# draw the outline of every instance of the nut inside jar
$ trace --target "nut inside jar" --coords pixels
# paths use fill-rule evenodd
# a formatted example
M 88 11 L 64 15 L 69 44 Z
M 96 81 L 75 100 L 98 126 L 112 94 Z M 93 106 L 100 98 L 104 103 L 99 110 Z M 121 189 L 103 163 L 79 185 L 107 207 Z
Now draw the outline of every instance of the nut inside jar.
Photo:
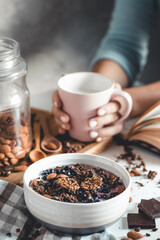
M 27 119 L 20 109 L 18 108 L 16 109 L 10 109 L 6 111 L 0 111 L 0 168 L 1 170 L 12 169 L 11 167 L 18 164 L 21 160 L 26 158 L 31 147 L 31 136 L 30 123 L 30 119 Z M 3 171 L 1 171 L 0 174 L 3 175 Z

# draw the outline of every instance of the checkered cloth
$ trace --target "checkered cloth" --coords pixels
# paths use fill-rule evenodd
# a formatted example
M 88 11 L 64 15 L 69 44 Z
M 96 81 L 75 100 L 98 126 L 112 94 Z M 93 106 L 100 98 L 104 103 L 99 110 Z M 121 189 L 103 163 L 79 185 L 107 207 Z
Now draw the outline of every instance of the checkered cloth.
M 0 180 L 0 240 L 29 240 L 33 239 L 40 240 L 112 240 L 116 239 L 110 236 L 105 230 L 101 233 L 96 233 L 91 235 L 83 236 L 74 236 L 54 234 L 49 231 L 49 230 L 39 223 L 36 220 L 29 212 L 25 204 L 23 193 L 23 189 L 17 185 Z

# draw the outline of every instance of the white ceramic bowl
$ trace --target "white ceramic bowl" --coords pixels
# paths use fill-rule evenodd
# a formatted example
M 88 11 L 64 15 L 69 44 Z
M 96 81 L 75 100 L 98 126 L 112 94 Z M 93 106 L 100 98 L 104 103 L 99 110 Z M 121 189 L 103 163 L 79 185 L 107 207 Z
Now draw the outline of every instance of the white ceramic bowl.
M 31 165 L 26 171 L 24 175 L 24 195 L 26 204 L 31 214 L 50 229 L 58 231 L 65 233 L 78 234 L 88 234 L 99 231 L 103 230 L 106 226 L 110 225 L 121 217 L 125 212 L 129 202 L 130 191 L 131 187 L 131 182 L 130 177 L 126 169 L 119 164 L 112 160 L 100 156 L 94 155 L 74 153 L 68 154 L 63 154 L 51 156 L 43 159 Z M 121 178 L 126 188 L 124 192 L 115 197 L 101 202 L 91 203 L 72 203 L 62 202 L 46 198 L 37 193 L 29 187 L 29 182 L 33 179 L 38 177 L 41 171 L 50 168 L 54 168 L 57 166 L 75 164 L 77 163 L 91 165 L 95 167 L 99 167 L 107 170 L 113 173 Z

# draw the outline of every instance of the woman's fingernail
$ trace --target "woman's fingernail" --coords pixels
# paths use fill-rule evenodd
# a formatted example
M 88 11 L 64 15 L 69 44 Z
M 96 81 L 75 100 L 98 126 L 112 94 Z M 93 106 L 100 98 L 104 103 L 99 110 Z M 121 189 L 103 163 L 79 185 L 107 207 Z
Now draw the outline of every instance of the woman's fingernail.
M 62 124 L 61 126 L 64 130 L 66 128 L 65 125 L 66 124 Z
M 90 133 L 90 137 L 92 138 L 96 138 L 98 136 L 98 132 L 92 131 Z
M 66 120 L 64 116 L 60 116 L 60 120 L 63 122 L 66 122 Z
M 105 110 L 103 109 L 99 109 L 98 111 L 98 115 L 101 116 L 103 116 L 105 114 Z
M 54 101 L 53 104 L 56 108 L 58 105 L 56 101 Z
M 92 128 L 96 126 L 97 125 L 97 121 L 93 120 L 92 119 L 89 123 L 89 126 Z
M 98 137 L 96 140 L 97 142 L 101 142 L 102 141 L 102 137 Z

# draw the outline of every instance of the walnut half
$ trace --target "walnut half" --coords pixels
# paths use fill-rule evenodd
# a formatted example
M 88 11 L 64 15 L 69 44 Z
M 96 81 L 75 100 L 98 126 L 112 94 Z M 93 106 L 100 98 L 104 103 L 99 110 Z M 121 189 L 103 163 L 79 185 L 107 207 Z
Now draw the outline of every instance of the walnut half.
M 81 183 L 81 187 L 86 190 L 95 190 L 101 188 L 101 186 L 103 182 L 102 183 L 102 178 L 97 177 L 93 177 L 91 178 L 87 178 Z

